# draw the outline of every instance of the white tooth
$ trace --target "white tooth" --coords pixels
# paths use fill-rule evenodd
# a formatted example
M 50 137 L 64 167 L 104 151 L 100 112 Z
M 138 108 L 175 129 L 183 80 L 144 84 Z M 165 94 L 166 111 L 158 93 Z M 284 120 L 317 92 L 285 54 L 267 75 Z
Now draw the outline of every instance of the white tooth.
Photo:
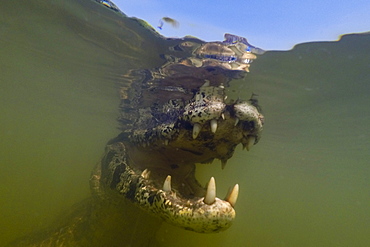
M 215 202 L 216 194 L 216 186 L 214 177 L 211 177 L 210 181 L 209 181 L 207 189 L 205 198 L 204 199 L 204 203 L 208 204 L 209 205 L 213 204 Z
M 225 116 L 223 112 L 221 115 L 221 116 L 223 120 L 225 120 Z
M 200 132 L 202 127 L 199 123 L 195 123 L 193 127 L 193 135 L 192 133 L 193 139 L 196 139 Z
M 234 126 L 236 126 L 239 122 L 239 118 L 236 118 Z
M 246 144 L 244 143 L 242 143 L 242 149 L 243 151 L 246 147 Z
M 242 150 L 246 149 L 248 142 L 248 138 L 250 137 L 246 136 L 242 138 L 241 142 L 242 146 Z
M 235 206 L 238 196 L 239 190 L 239 186 L 237 183 L 230 192 L 225 199 L 225 200 L 229 202 L 232 207 L 236 207 Z
M 227 94 L 224 98 L 225 101 L 228 97 Z
M 151 172 L 147 170 L 149 169 L 145 169 L 141 174 L 141 176 L 145 179 L 149 179 L 150 173 Z
M 217 120 L 213 119 L 212 119 L 210 123 L 211 127 L 211 131 L 212 133 L 216 133 L 217 127 Z
M 169 141 L 170 140 L 166 139 L 165 138 L 164 143 L 167 147 L 169 143 Z
M 168 175 L 165 180 L 163 185 L 163 189 L 162 190 L 166 192 L 170 192 L 171 190 L 171 177 L 172 176 Z
M 246 148 L 248 152 L 254 144 L 256 139 L 254 136 L 249 136 L 247 141 Z
M 227 160 L 221 160 L 221 168 L 224 169 L 227 163 Z

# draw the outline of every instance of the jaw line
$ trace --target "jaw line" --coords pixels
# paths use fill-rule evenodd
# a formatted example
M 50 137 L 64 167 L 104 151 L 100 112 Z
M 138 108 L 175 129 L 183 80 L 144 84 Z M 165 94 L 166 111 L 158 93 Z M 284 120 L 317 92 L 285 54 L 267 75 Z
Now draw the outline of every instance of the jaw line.
M 174 131 L 167 135 L 160 135 L 160 129 L 150 129 L 146 132 L 140 132 L 143 136 L 135 140 L 145 140 L 145 136 L 150 135 L 151 139 L 146 142 L 139 142 L 133 141 L 124 133 L 110 142 L 107 148 L 113 150 L 111 155 L 107 154 L 108 158 L 102 160 L 111 160 L 107 167 L 113 178 L 108 183 L 110 188 L 114 189 L 146 210 L 160 217 L 169 223 L 193 231 L 203 233 L 223 231 L 229 227 L 235 217 L 234 207 L 236 202 L 239 186 L 235 185 L 231 192 L 226 195 L 225 200 L 215 197 L 215 189 L 204 189 L 195 178 L 195 163 L 210 163 L 215 158 L 220 159 L 223 167 L 228 159 L 232 157 L 235 147 L 240 143 L 248 149 L 258 141 L 259 135 L 262 130 L 263 118 L 258 112 L 256 107 L 245 101 L 238 101 L 228 105 L 219 113 L 220 117 L 216 120 L 217 128 L 215 128 L 215 118 L 198 119 L 200 122 L 193 122 L 194 118 L 184 119 L 180 117 L 173 126 Z M 198 124 L 202 126 L 195 137 L 194 128 Z M 201 103 L 191 109 L 202 107 Z M 167 181 L 170 175 L 171 182 Z M 209 184 L 213 183 L 211 178 Z

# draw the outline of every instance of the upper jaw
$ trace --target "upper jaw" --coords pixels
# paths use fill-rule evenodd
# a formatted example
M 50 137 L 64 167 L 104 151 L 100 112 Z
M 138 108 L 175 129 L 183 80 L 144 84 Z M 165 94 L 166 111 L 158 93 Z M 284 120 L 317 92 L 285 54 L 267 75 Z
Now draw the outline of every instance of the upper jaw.
M 225 89 L 222 85 L 212 86 L 207 81 L 194 95 L 192 99 L 186 103 L 174 100 L 168 102 L 162 108 L 151 114 L 141 114 L 143 117 L 135 124 L 136 130 L 129 130 L 128 139 L 133 143 L 139 146 L 153 148 L 171 143 L 180 149 L 187 150 L 203 154 L 193 162 L 203 163 L 202 158 L 210 156 L 203 151 L 215 149 L 227 145 L 228 153 L 218 151 L 212 155 L 216 158 L 223 160 L 228 159 L 232 156 L 235 146 L 242 142 L 244 148 L 248 150 L 259 141 L 263 126 L 264 119 L 256 104 L 257 101 L 253 98 L 247 101 L 238 100 L 226 103 Z M 147 123 L 154 123 L 149 128 Z M 148 109 L 148 113 L 152 110 Z

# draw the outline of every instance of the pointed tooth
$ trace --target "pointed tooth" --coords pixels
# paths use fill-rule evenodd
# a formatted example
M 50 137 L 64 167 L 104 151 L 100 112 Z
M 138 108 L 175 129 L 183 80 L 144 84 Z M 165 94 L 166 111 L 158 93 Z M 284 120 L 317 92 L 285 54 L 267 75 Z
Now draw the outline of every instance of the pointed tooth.
M 242 146 L 242 150 L 246 149 L 248 141 L 248 137 L 243 137 L 241 141 Z
M 193 139 L 196 139 L 200 132 L 202 127 L 199 123 L 195 123 L 193 127 L 193 134 L 192 132 Z
M 229 193 L 225 199 L 225 200 L 229 202 L 232 207 L 236 207 L 235 206 L 238 196 L 239 190 L 239 186 L 240 185 L 236 184 Z
M 221 115 L 221 116 L 223 120 L 225 120 L 225 116 L 223 112 Z
M 170 140 L 166 139 L 165 138 L 164 143 L 167 147 L 169 143 L 169 141 Z
M 213 133 L 216 133 L 217 127 L 217 120 L 213 119 L 210 121 L 211 128 L 211 132 Z
M 249 136 L 247 140 L 247 142 L 245 146 L 247 150 L 248 152 L 254 144 L 256 139 L 256 137 L 254 136 Z
M 242 143 L 242 149 L 243 151 L 246 147 L 246 143 Z
M 241 119 L 237 118 L 236 117 L 234 126 L 236 126 L 239 122 L 239 120 Z
M 149 179 L 150 173 L 151 172 L 147 169 L 145 169 L 141 174 L 141 176 L 145 179 Z
M 221 160 L 221 168 L 224 169 L 227 163 L 227 160 Z
M 211 177 L 210 181 L 209 182 L 207 187 L 206 196 L 204 198 L 204 203 L 208 204 L 209 205 L 213 204 L 215 202 L 216 194 L 216 186 L 214 177 Z
M 228 96 L 227 95 L 224 97 L 224 101 L 227 100 Z
M 172 176 L 168 175 L 165 180 L 163 185 L 163 189 L 162 190 L 166 192 L 170 192 L 171 190 L 171 177 Z

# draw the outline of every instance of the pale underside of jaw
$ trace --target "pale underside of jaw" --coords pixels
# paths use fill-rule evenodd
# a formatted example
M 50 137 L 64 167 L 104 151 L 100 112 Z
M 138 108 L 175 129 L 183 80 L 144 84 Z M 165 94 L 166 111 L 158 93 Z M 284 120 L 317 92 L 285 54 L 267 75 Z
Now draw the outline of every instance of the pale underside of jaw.
M 235 217 L 235 212 L 234 207 L 238 197 L 239 189 L 239 185 L 237 184 L 228 192 L 224 200 L 216 197 L 216 185 L 215 180 L 213 177 L 209 180 L 205 194 L 203 197 L 199 197 L 187 198 L 182 195 L 172 187 L 172 176 L 168 175 L 164 180 L 162 188 L 156 191 L 156 199 L 152 202 L 150 211 L 160 216 L 167 221 L 167 222 L 185 229 L 201 233 L 209 233 L 223 231 L 230 227 Z M 151 172 L 146 169 L 142 172 L 141 177 L 150 183 Z

